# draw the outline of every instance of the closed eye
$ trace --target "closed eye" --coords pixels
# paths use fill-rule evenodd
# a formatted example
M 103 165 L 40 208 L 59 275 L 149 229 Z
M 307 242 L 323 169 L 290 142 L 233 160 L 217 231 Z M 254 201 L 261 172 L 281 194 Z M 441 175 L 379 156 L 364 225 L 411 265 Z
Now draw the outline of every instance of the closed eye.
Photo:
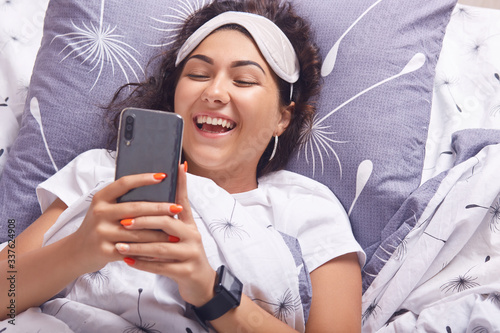
M 208 75 L 196 74 L 188 74 L 187 76 L 192 79 L 197 80 L 205 80 L 209 78 L 209 76 Z
M 236 80 L 234 80 L 235 84 L 239 86 L 253 86 L 258 84 L 257 82 L 253 81 Z

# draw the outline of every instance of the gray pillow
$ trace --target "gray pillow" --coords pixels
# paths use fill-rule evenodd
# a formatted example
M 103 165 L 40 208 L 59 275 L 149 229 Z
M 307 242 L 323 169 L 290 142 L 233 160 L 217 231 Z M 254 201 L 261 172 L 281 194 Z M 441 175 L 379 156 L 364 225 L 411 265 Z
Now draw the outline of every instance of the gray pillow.
M 383 239 L 381 231 L 409 195 L 419 186 L 423 164 L 424 151 L 430 114 L 435 68 L 441 48 L 445 30 L 456 2 L 452 0 L 426 1 L 346 1 L 318 1 L 313 4 L 299 1 L 301 11 L 311 18 L 317 31 L 317 38 L 323 54 L 325 79 L 319 105 L 320 114 L 308 135 L 312 139 L 299 151 L 298 158 L 289 166 L 292 170 L 314 178 L 328 185 L 339 198 L 350 217 L 355 236 L 367 253 L 368 261 Z M 336 58 L 334 50 L 337 45 Z
M 382 240 L 381 230 L 408 195 L 418 187 L 421 175 L 435 68 L 446 26 L 456 0 L 416 0 L 386 1 L 345 0 L 329 1 L 319 0 L 305 1 L 295 0 L 298 10 L 312 21 L 325 62 L 324 86 L 318 105 L 319 114 L 310 131 L 303 133 L 308 139 L 288 168 L 316 179 L 331 187 L 350 215 L 355 235 L 369 256 Z M 30 224 L 40 213 L 34 190 L 37 184 L 51 175 L 84 150 L 106 146 L 107 135 L 99 106 L 108 101 L 118 86 L 126 82 L 143 78 L 142 68 L 149 58 L 160 50 L 155 45 L 163 43 L 178 21 L 200 2 L 192 0 L 190 5 L 180 0 L 159 1 L 139 0 L 124 5 L 121 1 L 92 2 L 51 0 L 47 11 L 42 44 L 37 59 L 19 136 L 12 147 L 0 184 L 1 216 L 1 241 L 6 239 L 6 220 L 15 218 L 19 232 Z M 105 43 L 110 49 L 94 49 L 96 32 L 107 35 Z M 338 52 L 328 52 L 338 44 Z

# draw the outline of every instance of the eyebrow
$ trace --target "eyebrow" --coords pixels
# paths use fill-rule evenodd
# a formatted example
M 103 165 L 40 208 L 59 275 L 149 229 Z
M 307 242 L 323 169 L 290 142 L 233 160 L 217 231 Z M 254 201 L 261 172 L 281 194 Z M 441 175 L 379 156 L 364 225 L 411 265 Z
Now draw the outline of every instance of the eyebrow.
M 249 60 L 241 60 L 239 61 L 235 61 L 231 63 L 231 68 L 241 67 L 246 66 L 255 66 L 261 70 L 264 74 L 266 74 L 264 69 L 263 69 L 261 65 L 256 62 Z M 191 59 L 195 58 L 205 62 L 211 65 L 215 64 L 214 63 L 213 59 L 204 55 L 199 54 L 195 54 L 188 58 L 186 62 L 190 60 Z
M 243 60 L 241 61 L 237 61 L 233 62 L 231 66 L 232 68 L 246 66 L 254 66 L 258 67 L 265 75 L 265 72 L 263 68 L 256 62 L 249 60 Z
M 201 60 L 209 64 L 213 65 L 214 63 L 213 59 L 210 58 L 204 55 L 196 54 L 194 55 L 193 55 L 186 60 L 186 62 L 194 58 Z

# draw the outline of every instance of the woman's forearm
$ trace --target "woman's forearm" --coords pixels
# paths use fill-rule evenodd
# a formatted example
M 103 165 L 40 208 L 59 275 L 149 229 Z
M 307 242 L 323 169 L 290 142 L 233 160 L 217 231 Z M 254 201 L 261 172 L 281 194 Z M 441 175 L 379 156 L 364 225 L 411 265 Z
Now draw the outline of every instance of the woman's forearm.
M 313 297 L 308 321 L 306 327 L 306 331 L 317 332 L 361 332 L 361 274 L 357 254 L 352 252 L 331 260 L 319 267 L 311 273 L 311 281 L 313 289 Z M 297 332 L 264 310 L 246 296 L 242 295 L 241 304 L 221 317 L 211 322 L 217 332 L 233 332 L 237 331 L 250 332 Z
M 1 320 L 8 318 L 15 314 L 23 311 L 30 307 L 38 306 L 49 299 L 56 294 L 77 277 L 84 273 L 84 268 L 79 263 L 79 255 L 70 236 L 48 246 L 17 255 L 15 259 L 15 265 L 11 266 L 13 263 L 3 259 L 0 263 L 0 271 L 2 275 L 0 279 L 0 289 L 2 292 L 0 296 Z
M 226 332 L 277 332 L 298 332 L 289 326 L 269 313 L 253 302 L 250 298 L 243 294 L 242 296 L 240 305 L 236 308 L 231 310 L 221 317 L 210 322 L 217 332 L 223 333 Z

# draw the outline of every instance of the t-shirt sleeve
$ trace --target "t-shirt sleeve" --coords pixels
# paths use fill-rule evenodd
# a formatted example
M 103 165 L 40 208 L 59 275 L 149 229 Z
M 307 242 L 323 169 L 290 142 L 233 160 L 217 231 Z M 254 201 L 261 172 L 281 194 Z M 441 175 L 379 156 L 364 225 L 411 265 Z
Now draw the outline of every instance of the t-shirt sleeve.
M 103 177 L 110 176 L 110 172 L 112 173 L 113 164 L 111 159 L 104 154 L 110 154 L 108 151 L 100 149 L 93 149 L 85 152 L 79 155 L 55 174 L 37 186 L 36 192 L 42 212 L 44 212 L 57 197 L 69 206 L 83 195 L 89 193 Z
M 309 270 L 312 271 L 318 267 L 332 259 L 348 253 L 357 253 L 362 268 L 366 259 L 366 255 L 359 244 L 354 238 L 348 216 L 343 207 L 334 194 L 327 187 L 318 186 L 312 191 L 305 191 L 290 201 L 285 218 L 286 219 L 297 221 L 296 228 L 297 237 L 301 246 L 304 260 Z

